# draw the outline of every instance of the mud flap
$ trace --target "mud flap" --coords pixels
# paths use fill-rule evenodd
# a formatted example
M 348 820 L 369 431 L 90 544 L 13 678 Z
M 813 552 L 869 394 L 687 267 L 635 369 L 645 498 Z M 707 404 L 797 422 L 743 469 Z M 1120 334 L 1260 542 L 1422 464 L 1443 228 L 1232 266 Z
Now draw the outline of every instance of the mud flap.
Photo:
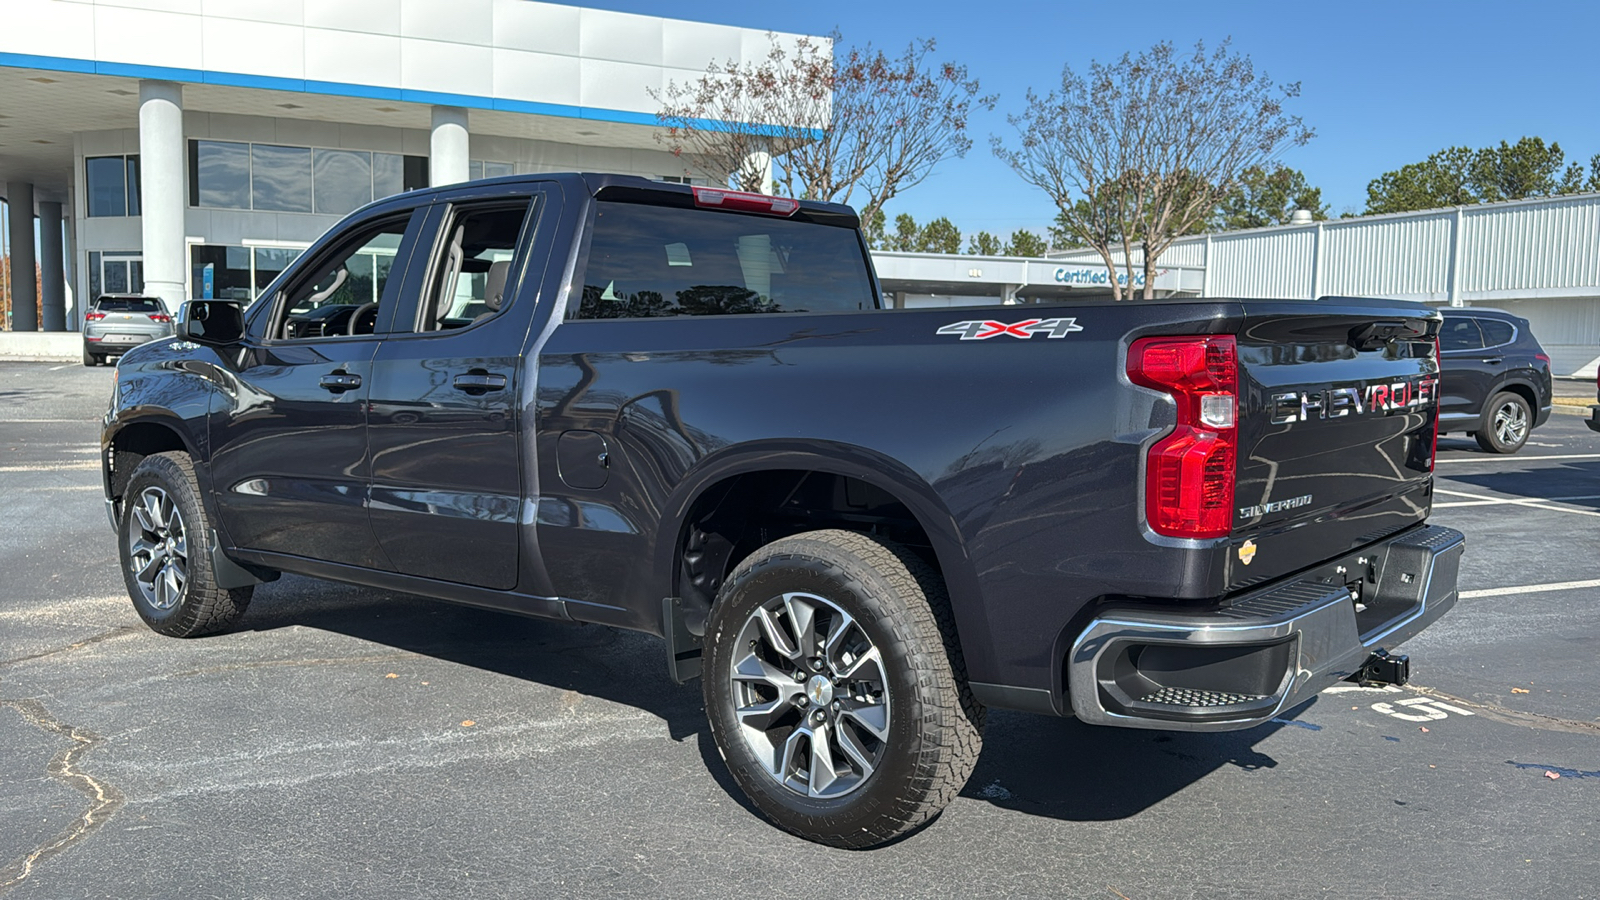
M 669 597 L 662 600 L 662 612 L 663 634 L 666 640 L 667 658 L 669 674 L 675 683 L 682 685 L 700 676 L 702 669 L 702 635 L 696 635 L 690 630 L 681 598 Z

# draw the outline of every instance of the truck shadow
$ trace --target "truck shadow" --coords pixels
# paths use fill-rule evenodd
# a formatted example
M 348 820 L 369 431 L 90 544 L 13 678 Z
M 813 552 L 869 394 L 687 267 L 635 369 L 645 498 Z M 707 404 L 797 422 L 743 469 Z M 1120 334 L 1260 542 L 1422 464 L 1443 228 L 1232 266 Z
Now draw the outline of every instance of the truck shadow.
M 731 798 L 755 814 L 723 763 L 706 726 L 699 683 L 679 687 L 665 673 L 663 642 L 651 636 L 598 626 L 580 626 L 458 606 L 400 594 L 287 576 L 261 588 L 241 627 L 264 632 L 295 625 L 337 634 L 417 655 L 636 708 L 662 718 L 673 741 L 694 740 L 708 772 Z M 1247 771 L 1275 768 L 1277 761 L 1253 747 L 1284 725 L 1272 724 L 1247 731 L 1212 734 L 1152 732 L 1086 726 L 1076 721 L 993 710 L 989 715 L 984 752 L 962 796 L 1033 815 L 1076 821 L 1110 821 L 1136 815 L 1215 771 L 1230 766 Z

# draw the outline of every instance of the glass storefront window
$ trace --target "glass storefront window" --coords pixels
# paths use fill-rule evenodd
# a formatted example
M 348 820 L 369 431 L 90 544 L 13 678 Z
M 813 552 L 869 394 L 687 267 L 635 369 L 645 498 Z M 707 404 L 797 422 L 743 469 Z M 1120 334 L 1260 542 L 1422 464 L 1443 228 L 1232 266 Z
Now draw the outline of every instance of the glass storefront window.
M 103 293 L 138 293 L 143 290 L 142 261 L 138 251 L 92 251 L 88 253 L 89 267 L 89 294 L 91 300 Z
M 316 213 L 344 215 L 373 200 L 373 171 L 372 154 L 364 151 L 317 149 L 313 151 L 313 169 Z
M 469 160 L 469 180 L 507 176 L 514 174 L 514 167 L 513 163 L 481 160 Z
M 190 141 L 190 200 L 192 206 L 239 209 L 249 209 L 251 198 L 249 144 L 208 141 Z
M 281 248 L 258 248 L 253 250 L 255 296 L 259 297 L 277 276 L 301 254 L 302 250 Z
M 253 209 L 259 210 L 312 213 L 312 173 L 310 149 L 260 144 L 251 144 L 250 149 L 251 165 L 250 178 Z
M 90 217 L 104 217 L 125 216 L 127 212 L 126 170 L 124 156 L 90 158 L 85 160 L 88 208 L 87 212 Z
M 85 159 L 85 174 L 87 202 L 87 214 L 92 217 L 140 216 L 138 155 L 124 156 L 92 157 Z

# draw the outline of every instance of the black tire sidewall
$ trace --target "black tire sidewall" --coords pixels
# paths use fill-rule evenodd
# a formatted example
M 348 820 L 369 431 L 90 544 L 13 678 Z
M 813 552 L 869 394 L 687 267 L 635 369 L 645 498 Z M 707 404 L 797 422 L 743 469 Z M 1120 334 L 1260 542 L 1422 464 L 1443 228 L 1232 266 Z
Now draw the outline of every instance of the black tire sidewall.
M 1532 410 L 1525 398 L 1511 391 L 1501 391 L 1492 395 L 1485 409 L 1484 416 L 1477 435 L 1484 448 L 1493 452 L 1507 454 L 1514 453 L 1523 447 L 1531 435 L 1533 420 Z M 1494 419 L 1497 411 L 1509 402 L 1514 402 L 1522 406 L 1528 426 L 1521 440 L 1515 444 L 1505 444 L 1500 441 L 1494 427 Z
M 859 834 L 898 808 L 917 805 L 913 799 L 923 735 L 917 724 L 923 716 L 922 694 L 927 687 L 918 684 L 914 674 L 919 670 L 908 622 L 901 622 L 883 595 L 892 589 L 870 576 L 864 578 L 839 566 L 840 560 L 786 553 L 783 558 L 763 562 L 750 572 L 729 581 L 707 625 L 707 666 L 702 674 L 707 711 L 717 743 L 734 778 L 759 810 L 782 826 L 810 837 Z M 887 751 L 873 775 L 859 788 L 843 797 L 823 800 L 803 797 L 778 783 L 746 747 L 735 716 L 732 689 L 728 675 L 740 630 L 754 609 L 782 593 L 800 591 L 824 597 L 854 617 L 881 653 L 889 685 L 890 731 Z
M 118 534 L 119 556 L 126 587 L 136 611 L 149 627 L 160 633 L 171 635 L 188 635 L 196 617 L 196 591 L 211 577 L 207 557 L 209 526 L 195 489 L 182 469 L 162 453 L 144 458 L 134 471 L 123 494 L 121 515 Z M 132 570 L 128 536 L 132 528 L 138 527 L 133 519 L 134 500 L 146 487 L 158 486 L 171 497 L 183 522 L 188 553 L 187 578 L 180 600 L 170 610 L 157 609 L 145 599 Z

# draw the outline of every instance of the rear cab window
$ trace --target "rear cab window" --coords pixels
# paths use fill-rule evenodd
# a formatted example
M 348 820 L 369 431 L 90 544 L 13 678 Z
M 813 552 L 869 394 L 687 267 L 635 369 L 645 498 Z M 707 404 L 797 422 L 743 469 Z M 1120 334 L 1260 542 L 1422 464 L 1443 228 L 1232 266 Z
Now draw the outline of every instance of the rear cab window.
M 580 302 L 569 314 L 574 319 L 607 319 L 804 312 L 811 313 L 875 309 L 872 282 L 859 236 L 854 229 L 798 220 L 713 210 L 608 201 L 598 201 Z

